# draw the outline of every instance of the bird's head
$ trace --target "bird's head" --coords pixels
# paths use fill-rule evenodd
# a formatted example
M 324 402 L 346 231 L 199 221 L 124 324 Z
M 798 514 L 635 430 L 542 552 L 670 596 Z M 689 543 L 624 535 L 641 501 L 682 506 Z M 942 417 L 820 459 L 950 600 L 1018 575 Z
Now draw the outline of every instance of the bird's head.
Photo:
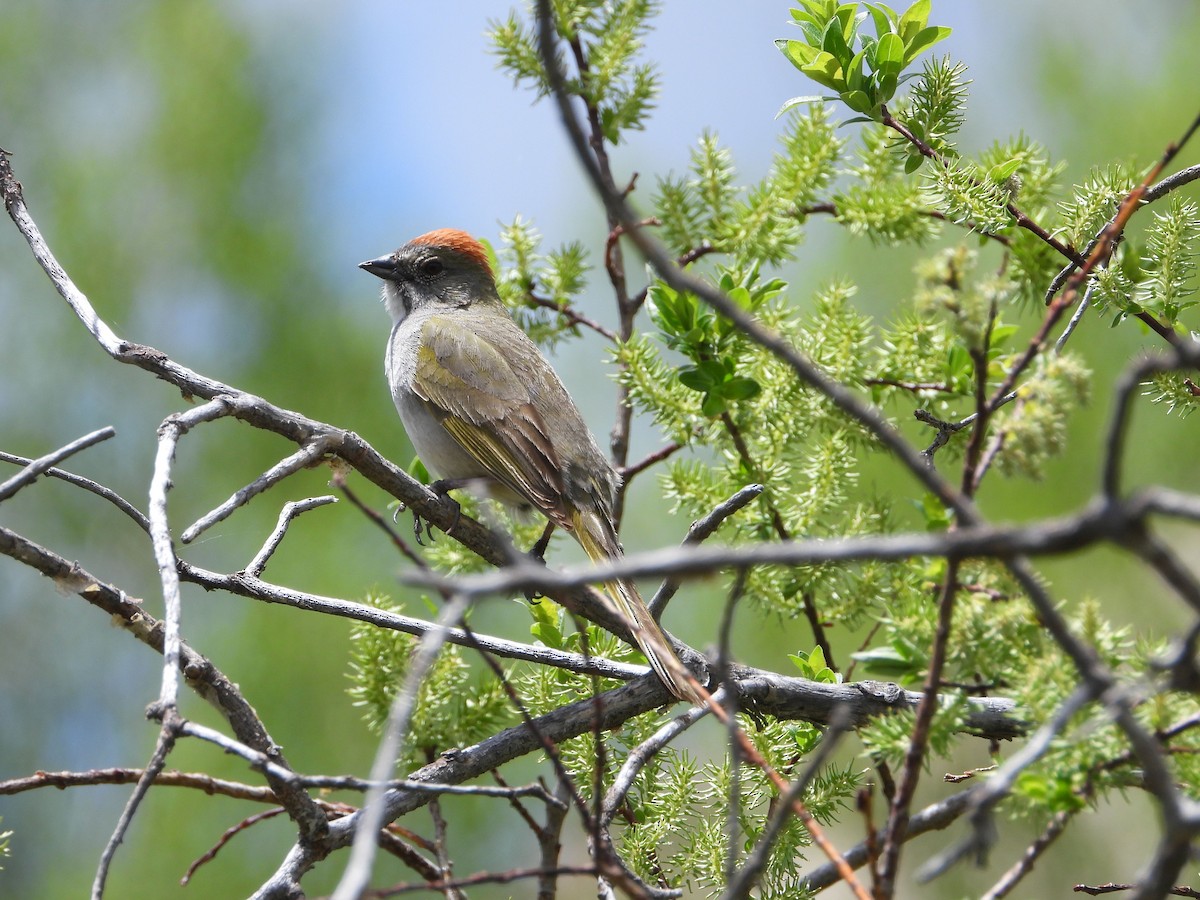
M 384 300 L 395 321 L 401 321 L 416 309 L 431 308 L 464 308 L 478 302 L 499 302 L 494 277 L 486 251 L 480 242 L 463 231 L 452 229 L 439 229 L 416 237 L 391 254 L 361 263 L 359 267 L 384 280 Z

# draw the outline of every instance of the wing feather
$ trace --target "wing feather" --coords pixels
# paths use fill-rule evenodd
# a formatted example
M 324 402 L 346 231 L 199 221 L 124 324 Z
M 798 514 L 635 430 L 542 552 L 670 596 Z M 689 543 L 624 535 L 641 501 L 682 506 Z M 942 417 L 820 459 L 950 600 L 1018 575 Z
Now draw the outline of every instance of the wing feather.
M 513 371 L 502 354 L 485 336 L 447 316 L 434 316 L 423 325 L 413 380 L 413 390 L 429 404 L 446 431 L 501 484 L 528 500 L 558 524 L 570 521 L 563 500 L 562 468 L 542 418 L 531 401 L 529 388 Z

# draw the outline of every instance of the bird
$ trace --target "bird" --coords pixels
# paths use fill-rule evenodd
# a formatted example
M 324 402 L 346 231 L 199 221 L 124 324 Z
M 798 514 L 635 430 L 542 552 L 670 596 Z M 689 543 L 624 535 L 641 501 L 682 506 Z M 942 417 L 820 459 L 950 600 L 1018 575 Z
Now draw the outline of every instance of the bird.
M 393 322 L 387 348 L 385 368 L 392 398 L 411 442 L 425 466 L 448 486 L 481 485 L 489 496 L 509 506 L 539 510 L 552 525 L 570 534 L 595 564 L 621 559 L 623 553 L 614 522 L 614 503 L 621 478 L 596 443 L 579 410 L 547 359 L 512 317 L 500 297 L 487 251 L 478 240 L 461 230 L 444 228 L 415 237 L 391 254 L 363 262 L 358 267 L 383 280 L 382 298 Z M 702 696 L 632 581 L 618 578 L 604 583 L 604 594 L 663 683 L 676 698 L 702 704 Z

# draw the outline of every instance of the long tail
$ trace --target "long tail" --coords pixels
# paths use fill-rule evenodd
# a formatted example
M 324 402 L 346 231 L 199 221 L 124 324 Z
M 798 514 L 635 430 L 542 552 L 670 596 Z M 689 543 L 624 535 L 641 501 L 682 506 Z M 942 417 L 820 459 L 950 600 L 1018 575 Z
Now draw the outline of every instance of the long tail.
M 693 686 L 692 678 L 672 648 L 669 640 L 648 609 L 637 588 L 631 581 L 611 581 L 604 584 L 606 592 L 654 671 L 676 698 L 701 705 L 705 701 Z M 602 514 L 595 512 L 574 511 L 572 517 L 572 533 L 593 562 L 598 563 L 621 558 L 622 552 L 612 525 Z

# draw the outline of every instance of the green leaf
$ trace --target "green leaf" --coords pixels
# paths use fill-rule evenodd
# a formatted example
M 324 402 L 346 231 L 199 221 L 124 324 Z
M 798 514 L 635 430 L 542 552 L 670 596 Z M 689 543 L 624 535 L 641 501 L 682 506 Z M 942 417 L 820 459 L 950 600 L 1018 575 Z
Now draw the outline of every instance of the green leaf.
M 973 370 L 974 364 L 967 349 L 960 344 L 954 344 L 949 349 L 947 356 L 947 364 L 946 369 L 948 376 L 952 380 L 961 375 L 969 375 Z
M 792 63 L 798 69 L 813 62 L 817 57 L 819 50 L 803 42 L 795 40 L 776 40 L 775 44 Z
M 703 414 L 710 417 L 716 417 L 727 411 L 727 405 L 722 397 L 714 393 L 710 393 L 705 396 L 701 408 Z
M 918 151 L 914 151 L 908 155 L 905 161 L 904 170 L 906 174 L 913 174 L 920 168 L 926 158 Z
M 778 119 L 789 110 L 796 106 L 807 103 L 818 102 L 835 98 L 818 95 L 808 95 L 795 97 L 788 100 L 784 103 L 776 113 L 775 118 Z
M 875 106 L 870 96 L 865 92 L 860 90 L 844 92 L 841 96 L 844 102 L 853 110 L 860 113 L 868 113 L 872 112 Z
M 800 651 L 795 654 L 789 654 L 789 657 L 804 678 L 821 683 L 840 683 L 840 676 L 829 668 L 823 652 L 819 646 L 809 653 Z
M 921 30 L 914 35 L 912 39 L 905 44 L 904 63 L 906 65 L 911 62 L 922 52 L 948 37 L 953 30 L 946 26 L 930 26 Z
M 877 46 L 875 56 L 875 69 L 880 72 L 898 75 L 904 64 L 905 48 L 899 36 L 893 33 L 888 33 L 880 37 Z
M 886 34 L 895 30 L 897 19 L 896 13 L 889 8 L 880 4 L 864 3 L 863 5 L 869 10 L 874 23 L 877 35 L 881 38 Z
M 756 396 L 762 391 L 759 383 L 751 378 L 740 376 L 735 376 L 720 386 L 720 394 L 730 400 L 747 400 Z
M 895 93 L 898 81 L 896 74 L 888 73 L 880 75 L 878 92 L 880 101 L 887 102 Z
M 547 602 L 522 603 L 529 610 L 534 622 L 530 629 L 532 635 L 546 646 L 555 649 L 564 649 L 564 642 L 558 610 L 554 603 Z
M 903 15 L 898 23 L 897 30 L 906 47 L 920 31 L 926 27 L 931 8 L 931 0 L 916 0 Z
M 824 32 L 821 49 L 835 58 L 841 66 L 848 63 L 853 54 L 845 38 L 843 31 L 843 23 L 835 17 L 828 24 Z
M 835 15 L 837 20 L 841 22 L 843 40 L 848 49 L 852 49 L 855 42 L 855 36 L 857 29 L 856 15 L 857 11 L 857 1 L 838 5 Z
M 801 71 L 809 77 L 821 84 L 834 90 L 841 92 L 845 87 L 841 68 L 836 58 L 825 52 L 820 52 L 811 64 L 801 66 Z
M 997 325 L 992 329 L 991 336 L 991 347 L 997 347 L 1002 345 L 1014 334 L 1018 331 L 1018 326 L 1014 325 Z
M 749 290 L 744 286 L 738 286 L 727 291 L 729 297 L 735 301 L 741 308 L 748 311 L 752 309 L 753 305 L 753 298 Z
M 950 513 L 940 499 L 931 493 L 925 493 L 922 499 L 921 508 L 925 518 L 925 525 L 927 530 L 933 532 L 947 531 L 952 521 Z
M 993 182 L 999 184 L 1004 182 L 1014 174 L 1020 167 L 1023 159 L 1015 158 L 1000 164 L 995 165 L 988 171 L 987 176 Z
M 601 130 L 606 140 L 610 143 L 616 145 L 619 141 L 619 128 L 614 113 L 613 109 L 607 107 L 600 109 L 600 118 Z
M 1145 279 L 1147 274 L 1142 264 L 1144 254 L 1144 246 L 1135 242 L 1127 237 L 1123 253 L 1119 263 L 1120 271 L 1128 278 L 1131 283 L 1136 284 Z
M 868 50 L 864 49 L 854 56 L 850 63 L 845 69 L 847 82 L 848 87 L 853 91 L 856 90 L 860 91 L 864 90 L 869 83 L 869 78 L 865 75 L 863 63 Z
M 680 383 L 693 390 L 700 392 L 709 392 L 719 381 L 715 380 L 708 373 L 697 367 L 693 366 L 680 369 L 678 375 Z
M 914 674 L 919 669 L 919 665 L 900 652 L 892 648 L 877 648 L 869 650 L 852 653 L 852 658 L 862 663 L 869 673 L 895 679 Z
M 408 473 L 415 479 L 426 484 L 431 481 L 431 474 L 420 458 L 414 456 L 407 469 Z

